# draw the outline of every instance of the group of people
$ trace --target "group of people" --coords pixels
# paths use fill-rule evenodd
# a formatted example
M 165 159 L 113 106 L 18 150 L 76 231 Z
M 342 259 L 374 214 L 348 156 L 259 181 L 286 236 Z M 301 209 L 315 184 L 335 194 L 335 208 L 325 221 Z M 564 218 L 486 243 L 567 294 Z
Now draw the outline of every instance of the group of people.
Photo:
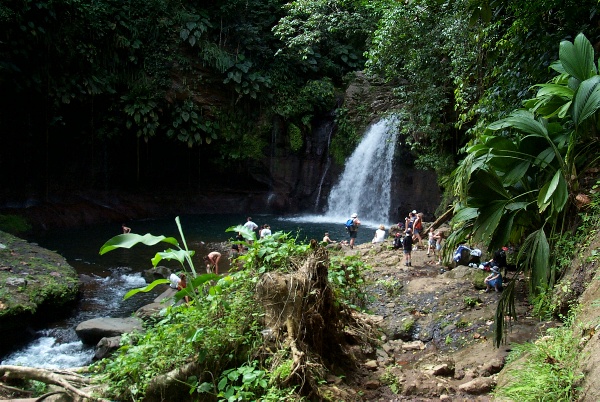
M 422 236 L 424 228 L 423 219 L 423 214 L 413 210 L 408 214 L 403 223 L 398 224 L 398 229 L 404 229 L 404 235 L 400 232 L 396 233 L 392 243 L 394 248 L 398 249 L 402 248 L 404 255 L 404 260 L 405 266 L 412 266 L 412 254 L 413 248 L 423 247 L 423 240 Z M 441 263 L 441 254 L 443 235 L 441 231 L 429 227 L 427 247 L 427 256 L 432 255 L 437 258 L 437 264 Z M 353 248 L 360 223 L 357 213 L 353 213 L 346 224 L 350 238 L 350 248 Z M 376 244 L 384 242 L 386 238 L 385 225 L 379 225 L 372 240 L 372 244 Z M 348 225 L 352 220 L 352 226 Z
M 243 226 L 253 232 L 257 230 L 258 228 L 258 238 L 263 238 L 272 234 L 271 229 L 269 224 L 264 224 L 259 228 L 259 227 L 254 221 L 253 223 L 252 217 L 247 217 L 247 221 L 245 222 Z

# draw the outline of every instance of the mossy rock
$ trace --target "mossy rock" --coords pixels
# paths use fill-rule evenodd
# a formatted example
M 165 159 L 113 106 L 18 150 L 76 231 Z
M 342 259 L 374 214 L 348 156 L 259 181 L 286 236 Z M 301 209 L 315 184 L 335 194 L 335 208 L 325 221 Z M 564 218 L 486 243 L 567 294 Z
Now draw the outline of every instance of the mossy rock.
M 484 280 L 490 273 L 490 272 L 479 269 L 461 265 L 451 270 L 444 273 L 445 276 L 454 279 L 461 279 L 465 281 L 470 281 L 476 289 L 484 289 L 486 288 Z
M 0 323 L 17 318 L 23 315 L 32 316 L 38 311 L 41 306 L 58 307 L 75 299 L 79 288 L 78 276 L 74 268 L 70 266 L 62 256 L 4 232 L 0 232 Z

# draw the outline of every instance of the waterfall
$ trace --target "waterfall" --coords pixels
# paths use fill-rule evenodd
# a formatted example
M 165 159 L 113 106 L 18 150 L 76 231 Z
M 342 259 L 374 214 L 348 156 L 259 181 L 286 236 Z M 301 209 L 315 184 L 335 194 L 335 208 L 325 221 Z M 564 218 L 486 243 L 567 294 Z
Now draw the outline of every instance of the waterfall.
M 328 171 L 331 164 L 331 157 L 329 154 L 329 150 L 331 141 L 331 137 L 334 129 L 334 125 L 333 120 L 326 125 L 327 131 L 327 144 L 325 150 L 325 156 L 326 160 L 324 169 L 320 179 L 315 204 L 314 211 L 318 211 L 320 205 L 321 193 L 323 184 Z
M 390 217 L 392 164 L 396 144 L 398 119 L 392 116 L 383 118 L 378 122 L 369 127 L 360 144 L 346 162 L 345 168 L 338 182 L 333 187 L 328 198 L 327 217 L 341 222 L 348 218 L 352 213 L 356 212 L 363 224 L 374 225 L 382 224 L 387 225 L 391 222 Z

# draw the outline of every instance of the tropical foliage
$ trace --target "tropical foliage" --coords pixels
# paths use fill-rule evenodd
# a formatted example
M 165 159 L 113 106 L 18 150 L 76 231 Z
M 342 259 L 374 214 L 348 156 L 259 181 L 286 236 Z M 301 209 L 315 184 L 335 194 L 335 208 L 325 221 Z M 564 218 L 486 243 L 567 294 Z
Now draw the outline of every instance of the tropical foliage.
M 489 126 L 485 135 L 480 136 L 477 142 L 468 148 L 468 154 L 455 172 L 457 204 L 454 222 L 462 227 L 452 235 L 448 244 L 455 245 L 471 236 L 471 242 L 488 244 L 492 250 L 508 243 L 522 245 L 517 259 L 531 275 L 531 293 L 552 287 L 560 273 L 555 271 L 551 251 L 556 234 L 569 230 L 568 219 L 574 208 L 573 200 L 579 188 L 579 176 L 597 161 L 598 141 L 597 125 L 600 106 L 600 78 L 590 42 L 580 33 L 573 42 L 565 41 L 560 43 L 559 60 L 551 66 L 559 75 L 547 84 L 535 85 L 538 90 L 536 97 L 525 102 L 526 109 L 518 110 Z M 509 287 L 498 308 L 510 314 L 515 310 L 511 307 L 512 291 Z M 499 314 L 498 327 L 502 327 L 503 318 Z
M 179 218 L 175 218 L 182 244 L 174 237 L 131 234 L 118 235 L 107 241 L 100 249 L 101 255 L 119 248 L 129 248 L 139 245 L 151 246 L 164 243 L 171 247 L 155 254 L 151 261 L 155 268 L 164 259 L 178 261 L 189 279 L 188 286 L 175 294 L 152 325 L 148 325 L 143 334 L 133 333 L 124 336 L 116 355 L 96 363 L 92 369 L 96 374 L 95 380 L 109 385 L 105 396 L 117 400 L 143 400 L 160 376 L 184 368 L 187 372 L 185 394 L 192 394 L 201 399 L 208 397 L 218 400 L 235 400 L 294 401 L 303 400 L 300 391 L 305 381 L 294 381 L 291 347 L 280 342 L 274 351 L 264 345 L 264 310 L 256 297 L 256 285 L 261 275 L 296 272 L 312 251 L 311 245 L 300 243 L 288 233 L 278 232 L 257 240 L 253 231 L 241 226 L 227 228 L 228 232 L 242 233 L 244 240 L 233 242 L 248 250 L 232 262 L 238 268 L 223 276 L 199 273 L 194 266 L 194 251 L 188 249 Z M 335 296 L 336 309 L 342 310 L 364 299 L 363 276 L 364 264 L 355 257 L 333 258 L 329 267 L 328 285 Z M 169 281 L 164 279 L 159 279 L 148 286 L 128 292 L 125 299 Z M 179 303 L 186 295 L 191 300 L 187 303 Z

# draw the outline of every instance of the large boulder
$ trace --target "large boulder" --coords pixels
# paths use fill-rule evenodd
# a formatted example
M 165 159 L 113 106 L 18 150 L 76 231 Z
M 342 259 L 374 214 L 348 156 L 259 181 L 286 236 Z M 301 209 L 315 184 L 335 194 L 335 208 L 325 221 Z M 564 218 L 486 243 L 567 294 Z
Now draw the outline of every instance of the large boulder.
M 0 342 L 0 355 L 12 351 L 13 345 L 23 342 L 27 332 L 27 326 L 36 325 L 52 319 L 61 313 L 70 309 L 70 303 L 76 300 L 79 288 L 79 278 L 75 269 L 68 264 L 65 258 L 54 252 L 4 232 L 0 231 L 0 328 L 2 328 L 2 342 Z
M 136 317 L 118 318 L 100 317 L 102 318 L 96 318 L 82 322 L 76 328 L 76 333 L 81 339 L 83 343 L 96 345 L 102 338 L 109 338 L 136 331 L 142 332 L 143 330 L 142 320 Z

